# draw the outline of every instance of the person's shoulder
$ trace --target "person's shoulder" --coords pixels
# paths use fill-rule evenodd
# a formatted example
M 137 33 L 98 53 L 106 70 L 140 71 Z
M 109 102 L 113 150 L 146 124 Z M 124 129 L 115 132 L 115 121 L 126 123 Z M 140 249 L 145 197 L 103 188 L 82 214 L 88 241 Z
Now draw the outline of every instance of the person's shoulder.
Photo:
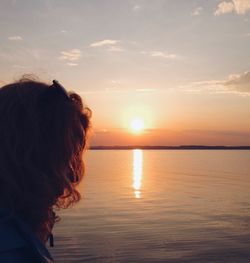
M 30 248 L 27 242 L 22 236 L 17 229 L 13 223 L 12 220 L 2 219 L 0 221 L 0 262 L 9 263 L 18 263 L 37 262 L 35 258 L 36 258 L 34 254 Z
M 5 250 L 0 252 L 0 262 L 9 263 L 29 263 L 27 262 L 34 263 L 45 263 L 46 261 L 38 259 L 37 257 L 30 248 L 29 246 L 21 246 L 23 247 L 13 248 L 9 250 Z
M 0 215 L 0 262 L 9 263 L 25 263 L 29 262 L 40 263 L 50 263 L 54 262 L 52 258 L 45 248 L 42 243 L 37 240 L 35 236 L 29 229 L 27 225 L 18 218 L 10 218 L 3 216 L 3 212 L 1 217 Z
M 14 220 L 7 217 L 0 217 L 0 254 L 13 249 L 16 249 L 27 246 L 27 242 L 25 240 L 19 232 L 16 226 L 14 225 L 13 221 Z

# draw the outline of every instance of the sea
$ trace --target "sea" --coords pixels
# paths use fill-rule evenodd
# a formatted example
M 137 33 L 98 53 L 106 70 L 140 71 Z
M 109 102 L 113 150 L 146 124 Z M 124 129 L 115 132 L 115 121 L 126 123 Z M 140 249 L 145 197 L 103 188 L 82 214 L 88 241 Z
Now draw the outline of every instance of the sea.
M 100 263 L 187 263 L 224 262 L 229 263 L 250 262 L 250 151 L 246 150 L 145 150 L 135 149 L 133 150 L 90 150 L 85 153 L 86 174 L 79 188 L 83 198 L 76 206 L 58 212 L 61 218 L 54 228 L 54 247 L 49 249 L 56 263 L 81 263 L 85 262 Z

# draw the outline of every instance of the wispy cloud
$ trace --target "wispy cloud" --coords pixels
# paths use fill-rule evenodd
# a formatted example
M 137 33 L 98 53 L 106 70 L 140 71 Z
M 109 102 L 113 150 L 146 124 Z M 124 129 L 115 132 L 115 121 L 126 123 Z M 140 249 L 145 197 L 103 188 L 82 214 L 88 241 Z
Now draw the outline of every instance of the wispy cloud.
M 208 92 L 209 93 L 231 93 L 243 95 L 250 95 L 250 71 L 247 71 L 240 74 L 235 74 L 229 75 L 227 79 L 225 80 L 213 80 L 194 82 L 180 86 L 180 87 L 189 92 L 194 93 Z
M 203 92 L 214 93 L 223 93 L 227 91 L 223 84 L 224 84 L 224 81 L 220 80 L 207 80 L 203 81 L 199 81 L 193 82 L 179 86 L 181 88 L 188 92 L 193 93 L 199 93 Z
M 108 48 L 108 51 L 115 52 L 121 52 L 125 51 L 125 49 L 119 46 L 112 46 Z
M 173 53 L 169 53 L 160 51 L 149 51 L 151 52 L 145 51 L 141 51 L 140 53 L 144 55 L 145 55 L 155 58 L 169 59 L 172 60 L 181 59 L 181 56 L 177 54 Z
M 6 83 L 5 81 L 1 80 L 0 81 L 0 87 L 4 86 Z
M 14 41 L 20 41 L 24 39 L 20 36 L 11 36 L 7 38 L 9 39 L 7 40 Z
M 244 92 L 250 93 L 250 71 L 247 71 L 241 74 L 234 74 L 229 76 L 229 78 L 224 84 L 227 89 L 235 91 L 242 93 L 242 92 L 246 93 Z
M 156 57 L 168 59 L 178 59 L 179 57 L 179 55 L 172 53 L 166 53 L 159 51 L 153 51 L 151 54 L 152 57 Z
M 76 63 L 68 62 L 67 65 L 70 66 L 78 66 L 78 64 Z
M 221 2 L 218 6 L 215 12 L 214 11 L 214 15 L 220 15 L 228 13 L 232 13 L 234 9 L 234 4 L 231 2 Z
M 221 15 L 229 13 L 235 12 L 236 14 L 243 15 L 249 11 L 250 11 L 250 0 L 233 0 L 229 1 L 224 1 L 218 4 L 217 8 L 214 13 L 214 15 Z
M 81 50 L 77 49 L 70 49 L 72 50 L 65 51 L 61 51 L 61 56 L 58 58 L 61 60 L 65 60 L 71 62 L 79 60 L 81 58 L 82 54 Z
M 107 39 L 103 39 L 105 40 L 98 41 L 90 44 L 90 47 L 99 47 L 106 46 L 115 45 L 121 42 L 119 40 Z
M 250 0 L 233 0 L 235 8 L 236 13 L 239 14 L 244 14 L 249 11 L 250 11 Z
M 197 7 L 192 11 L 191 16 L 200 16 L 202 11 L 203 11 L 203 7 Z

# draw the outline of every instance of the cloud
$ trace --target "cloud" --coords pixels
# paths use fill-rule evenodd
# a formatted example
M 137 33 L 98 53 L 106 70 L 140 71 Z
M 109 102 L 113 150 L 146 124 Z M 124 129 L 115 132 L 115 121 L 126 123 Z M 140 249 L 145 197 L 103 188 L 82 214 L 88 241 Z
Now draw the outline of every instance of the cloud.
M 121 42 L 118 40 L 106 39 L 104 40 L 98 41 L 90 44 L 90 47 L 100 47 L 104 46 L 115 45 Z
M 0 87 L 4 86 L 5 84 L 6 86 L 6 82 L 2 80 L 0 80 Z
M 9 39 L 7 40 L 14 41 L 20 41 L 24 39 L 20 36 L 11 36 L 7 38 Z
M 239 14 L 244 14 L 249 11 L 250 11 L 250 0 L 233 0 L 235 8 L 236 13 Z
M 80 50 L 78 49 L 70 49 L 72 50 L 65 51 L 61 51 L 61 56 L 58 58 L 61 60 L 66 60 L 71 62 L 79 60 L 82 54 Z
M 206 81 L 201 81 L 193 82 L 183 85 L 182 85 L 179 87 L 190 93 L 200 93 L 206 91 L 204 92 L 213 93 L 223 93 L 227 92 L 227 91 L 223 84 L 224 84 L 224 81 L 218 80 L 204 80 Z
M 241 74 L 234 74 L 229 76 L 229 78 L 224 84 L 227 89 L 242 93 L 250 93 L 250 71 L 247 71 Z
M 180 86 L 181 89 L 182 87 L 185 91 L 193 93 L 200 93 L 205 91 L 206 92 L 214 94 L 223 93 L 232 93 L 242 95 L 250 95 L 250 71 L 247 71 L 240 74 L 235 74 L 229 75 L 229 77 L 225 80 L 214 80 L 204 81 L 194 82 L 184 85 Z
M 214 15 L 219 15 L 228 13 L 232 13 L 234 10 L 234 4 L 231 2 L 221 2 L 218 6 L 215 12 L 214 11 Z
M 147 55 L 151 57 L 156 58 L 168 59 L 173 60 L 180 59 L 181 57 L 180 55 L 172 53 L 168 53 L 160 51 L 149 51 L 151 52 L 144 51 L 139 52 L 144 55 Z
M 191 14 L 191 16 L 200 16 L 203 9 L 203 7 L 196 7 Z
M 90 47 L 96 48 L 97 47 L 104 47 L 108 48 L 105 50 L 112 52 L 121 52 L 125 51 L 125 49 L 119 45 L 117 45 L 121 43 L 121 41 L 119 40 L 110 39 L 106 39 L 104 40 L 98 41 L 91 44 L 90 43 Z
M 151 54 L 152 57 L 158 57 L 168 59 L 177 59 L 178 57 L 178 55 L 176 54 L 170 53 L 166 53 L 159 51 L 153 51 Z
M 112 47 L 108 48 L 108 51 L 115 52 L 122 52 L 125 50 L 121 47 L 117 46 L 110 46 Z
M 236 14 L 243 15 L 247 12 L 250 11 L 250 0 L 233 0 L 229 1 L 224 1 L 218 4 L 216 11 L 215 10 L 214 15 L 220 15 L 235 12 Z
M 79 66 L 77 65 L 79 64 L 75 63 L 68 62 L 67 65 L 70 66 Z

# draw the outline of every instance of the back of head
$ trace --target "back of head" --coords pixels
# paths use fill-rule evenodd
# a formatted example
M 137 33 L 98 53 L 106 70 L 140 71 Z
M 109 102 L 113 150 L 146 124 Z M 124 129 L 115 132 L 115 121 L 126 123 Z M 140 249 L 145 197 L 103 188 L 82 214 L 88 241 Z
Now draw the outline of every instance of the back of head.
M 67 93 L 58 85 L 50 85 L 30 79 L 23 79 L 19 81 L 0 88 L 0 183 L 1 187 L 0 196 L 0 207 L 4 207 L 25 220 L 41 240 L 46 241 L 55 220 L 54 208 L 65 208 L 79 201 L 80 195 L 76 187 L 83 177 L 84 167 L 82 156 L 85 146 L 90 123 L 90 110 L 84 106 L 80 96 L 75 93 Z

